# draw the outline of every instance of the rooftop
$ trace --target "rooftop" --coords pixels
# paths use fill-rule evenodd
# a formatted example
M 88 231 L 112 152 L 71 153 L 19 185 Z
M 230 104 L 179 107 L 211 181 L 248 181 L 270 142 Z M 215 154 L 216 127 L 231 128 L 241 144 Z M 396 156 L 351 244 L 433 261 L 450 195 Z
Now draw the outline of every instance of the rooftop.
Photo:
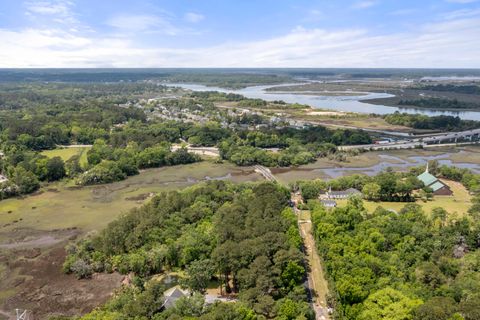
M 424 183 L 425 186 L 429 186 L 434 183 L 438 181 L 438 179 L 434 176 L 428 172 L 426 171 L 417 177 L 417 178 Z
M 337 202 L 333 200 L 321 200 L 321 202 L 324 206 L 329 207 L 335 207 L 337 206 Z
M 165 300 L 162 306 L 163 307 L 167 309 L 175 304 L 175 303 L 178 299 L 188 295 L 188 291 L 183 290 L 181 289 L 177 286 L 175 286 L 165 291 L 164 294 Z
M 349 189 L 342 191 L 329 191 L 328 194 L 333 195 L 349 195 L 358 194 L 362 193 L 358 190 L 354 188 L 349 188 Z
M 436 182 L 429 186 L 433 191 L 434 192 L 440 189 L 445 186 L 441 181 L 436 181 Z

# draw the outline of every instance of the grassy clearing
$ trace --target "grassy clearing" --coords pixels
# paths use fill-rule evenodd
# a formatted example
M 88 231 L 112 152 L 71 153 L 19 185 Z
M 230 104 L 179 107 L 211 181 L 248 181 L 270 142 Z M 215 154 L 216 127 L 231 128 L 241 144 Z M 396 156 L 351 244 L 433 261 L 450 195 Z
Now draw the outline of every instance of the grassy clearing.
M 361 115 L 349 114 L 345 116 L 312 115 L 307 113 L 297 113 L 294 119 L 311 121 L 318 122 L 326 126 L 331 126 L 335 128 L 339 126 L 350 126 L 360 128 L 380 130 L 390 131 L 407 132 L 411 132 L 415 130 L 404 126 L 392 125 L 386 122 L 383 118 L 375 117 L 368 117 Z
M 430 201 L 417 200 L 416 203 L 421 206 L 426 214 L 430 214 L 432 210 L 439 207 L 444 209 L 451 214 L 451 218 L 460 217 L 466 215 L 472 204 L 470 195 L 466 189 L 462 184 L 452 181 L 442 180 L 449 185 L 453 192 L 453 196 L 436 196 Z M 365 208 L 370 212 L 374 211 L 376 208 L 381 207 L 399 212 L 407 203 L 395 202 L 380 202 L 364 201 Z M 337 202 L 339 206 L 344 206 L 347 204 L 347 200 L 341 200 Z
M 69 148 L 61 148 L 50 150 L 46 150 L 40 153 L 50 158 L 56 157 L 60 157 L 64 161 L 66 161 L 75 155 L 80 155 L 80 164 L 85 167 L 88 163 L 87 158 L 87 153 L 90 148 L 91 147 L 73 147 Z
M 215 164 L 208 161 L 198 163 L 172 167 L 167 167 L 147 170 L 126 180 L 106 185 L 83 187 L 74 187 L 64 182 L 50 184 L 42 189 L 40 193 L 29 196 L 23 199 L 16 198 L 0 201 L 0 239 L 7 237 L 10 232 L 18 228 L 30 228 L 40 230 L 48 230 L 77 227 L 85 231 L 100 230 L 119 215 L 126 212 L 133 207 L 137 207 L 147 201 L 149 194 L 189 186 L 199 181 L 203 181 L 213 178 L 220 178 L 236 182 L 254 181 L 263 179 L 252 170 L 252 168 L 239 168 L 229 164 Z

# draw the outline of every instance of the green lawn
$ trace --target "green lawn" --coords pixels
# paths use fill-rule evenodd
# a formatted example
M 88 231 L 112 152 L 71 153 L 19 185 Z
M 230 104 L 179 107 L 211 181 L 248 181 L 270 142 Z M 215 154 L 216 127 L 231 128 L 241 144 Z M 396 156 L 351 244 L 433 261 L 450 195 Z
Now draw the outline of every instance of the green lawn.
M 69 148 L 61 148 L 50 150 L 46 150 L 40 153 L 50 158 L 57 157 L 57 156 L 61 158 L 62 158 L 62 160 L 66 161 L 75 155 L 80 155 L 80 164 L 85 167 L 88 163 L 87 158 L 87 154 L 88 150 L 92 147 L 73 147 Z
M 459 183 L 451 181 L 447 181 L 443 181 L 448 184 L 453 192 L 453 196 L 436 196 L 430 201 L 425 202 L 421 200 L 417 200 L 416 203 L 422 206 L 425 213 L 430 214 L 434 208 L 443 208 L 450 213 L 450 218 L 460 217 L 467 214 L 468 210 L 471 206 L 471 197 L 465 187 Z M 374 211 L 378 207 L 380 206 L 386 209 L 390 209 L 399 212 L 407 203 L 395 202 L 380 202 L 364 201 L 365 208 L 370 212 Z M 345 206 L 348 200 L 341 200 L 337 202 L 339 206 Z

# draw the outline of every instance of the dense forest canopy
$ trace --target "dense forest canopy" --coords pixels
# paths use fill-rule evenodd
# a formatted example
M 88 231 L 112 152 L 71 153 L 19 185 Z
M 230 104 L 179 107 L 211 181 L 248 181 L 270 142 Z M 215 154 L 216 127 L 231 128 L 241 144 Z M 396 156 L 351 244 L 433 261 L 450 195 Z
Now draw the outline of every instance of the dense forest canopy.
M 264 116 L 255 113 L 231 114 L 225 110 L 218 110 L 213 103 L 217 99 L 259 104 L 264 102 L 231 95 L 211 92 L 205 93 L 181 93 L 177 90 L 151 83 L 32 83 L 0 83 L 0 144 L 4 156 L 1 160 L 1 173 L 10 179 L 0 185 L 0 199 L 22 194 L 31 193 L 39 188 L 41 182 L 70 178 L 83 185 L 114 182 L 139 173 L 140 169 L 191 163 L 202 159 L 182 148 L 172 152 L 172 144 L 179 144 L 186 141 L 193 146 L 219 146 L 222 158 L 238 165 L 262 164 L 269 166 L 285 166 L 305 164 L 313 161 L 320 156 L 330 156 L 336 153 L 336 145 L 370 143 L 371 137 L 366 132 L 347 130 L 330 130 L 323 127 L 295 128 L 270 126 Z M 39 152 L 71 144 L 92 145 L 87 157 L 87 163 L 82 163 L 78 155 L 69 159 L 50 159 Z M 155 117 L 151 110 L 160 107 L 179 114 L 179 119 L 166 119 Z M 207 120 L 201 122 L 184 120 L 185 113 L 190 113 Z M 159 95 L 170 97 L 158 99 L 145 99 Z M 249 129 L 259 125 L 263 126 L 255 131 Z M 172 99 L 172 94 L 186 94 Z M 280 148 L 277 153 L 266 148 Z
M 378 319 L 445 320 L 461 319 L 466 320 L 478 319 L 480 312 L 480 240 L 480 176 L 465 169 L 439 165 L 435 160 L 430 165 L 430 172 L 439 177 L 460 182 L 473 194 L 472 206 L 464 216 L 451 215 L 444 208 L 438 207 L 429 212 L 423 211 L 421 205 L 410 203 L 398 212 L 383 209 L 381 205 L 373 212 L 366 211 L 360 198 L 351 198 L 346 206 L 328 210 L 316 200 L 309 201 L 318 249 L 323 258 L 331 289 L 330 303 L 335 309 L 335 319 L 349 319 L 374 320 Z M 425 168 L 417 167 L 406 173 L 385 172 L 373 177 L 358 175 L 331 180 L 327 182 L 318 180 L 297 182 L 292 188 L 301 190 L 304 199 L 317 199 L 319 193 L 329 188 L 340 190 L 353 187 L 363 191 L 363 198 L 372 201 L 412 201 L 412 190 L 423 186 L 414 178 Z M 408 189 L 410 193 L 409 198 L 399 196 Z
M 420 206 L 413 204 L 407 205 L 398 214 L 381 208 L 373 212 L 366 212 L 360 200 L 352 200 L 348 206 L 329 211 L 318 205 L 313 208 L 313 219 L 318 248 L 323 257 L 333 293 L 332 300 L 336 301 L 336 319 L 360 319 L 364 320 L 389 319 L 401 319 L 436 320 L 459 319 L 471 320 L 478 319 L 480 314 L 480 275 L 478 266 L 480 262 L 480 222 L 477 208 L 472 212 L 472 216 L 453 220 L 448 220 L 448 214 L 443 208 L 437 208 L 430 214 L 423 212 Z
M 473 94 L 480 95 L 480 85 L 470 84 L 459 85 L 455 84 L 432 84 L 430 85 L 423 85 L 422 84 L 421 89 L 426 90 L 444 92 L 451 92 L 467 94 Z
M 436 109 L 459 110 L 469 110 L 471 109 L 480 110 L 480 104 L 471 102 L 460 101 L 456 99 L 431 98 L 430 98 L 421 98 L 423 99 L 403 100 L 399 101 L 399 106 L 412 106 L 420 108 Z
M 250 72 L 247 70 L 243 70 L 226 69 L 222 70 L 208 69 L 98 69 L 45 69 L 41 70 L 29 69 L 11 69 L 9 70 L 0 70 L 0 82 L 55 82 L 78 83 L 131 83 L 148 81 L 152 82 L 189 83 L 199 83 L 210 86 L 218 86 L 226 88 L 241 88 L 249 86 L 269 84 L 276 84 L 295 81 L 287 74 L 281 74 L 278 72 Z
M 159 195 L 144 207 L 135 210 L 112 223 L 99 235 L 85 240 L 68 249 L 70 254 L 63 269 L 86 278 L 93 272 L 135 272 L 134 286 L 124 289 L 105 305 L 83 318 L 92 320 L 107 317 L 119 318 L 139 316 L 155 319 L 184 319 L 188 317 L 210 320 L 223 313 L 242 320 L 248 317 L 294 319 L 300 315 L 310 319 L 313 315 L 307 304 L 304 290 L 301 286 L 305 272 L 300 249 L 302 243 L 293 211 L 287 207 L 289 195 L 286 189 L 271 183 L 233 185 L 217 181 Z M 431 212 L 424 212 L 418 204 L 407 204 L 399 213 L 379 208 L 373 212 L 365 211 L 361 199 L 353 197 L 345 207 L 327 210 L 316 201 L 309 202 L 319 252 L 323 257 L 331 292 L 328 302 L 334 309 L 336 319 L 409 319 L 474 320 L 480 313 L 479 279 L 480 251 L 480 197 L 475 197 L 468 215 L 452 217 L 442 208 L 436 208 Z M 391 190 L 397 197 L 402 183 L 419 183 L 413 178 L 422 168 L 414 168 L 411 173 L 399 174 L 388 171 L 373 178 L 359 175 L 328 181 L 305 181 L 297 183 L 306 198 L 316 198 L 319 190 L 328 186 L 338 190 L 354 187 L 364 190 L 370 184 L 379 184 L 378 195 L 382 196 L 383 188 Z M 176 307 L 163 311 L 157 307 L 164 301 L 162 295 L 166 287 L 151 276 L 178 270 L 184 271 L 180 284 L 198 293 L 179 301 Z M 462 182 L 474 193 L 479 193 L 480 177 L 464 169 L 454 169 L 432 162 L 432 173 Z M 191 306 L 204 306 L 202 295 L 211 280 L 221 284 L 224 292 L 238 295 L 239 301 L 225 306 L 219 303 L 191 310 Z
M 0 171 L 8 180 L 0 183 L 0 199 L 35 192 L 43 184 L 68 178 L 80 185 L 110 183 L 137 174 L 143 169 L 192 163 L 203 160 L 186 147 L 218 147 L 221 159 L 242 166 L 259 164 L 271 167 L 295 166 L 313 162 L 319 157 L 342 157 L 336 146 L 373 143 L 366 131 L 272 122 L 266 115 L 249 109 L 301 109 L 305 106 L 251 99 L 239 95 L 214 92 L 187 92 L 161 85 L 162 81 L 195 82 L 234 88 L 266 83 L 282 83 L 293 75 L 311 74 L 311 70 L 257 74 L 226 72 L 220 76 L 214 72 L 144 71 L 141 82 L 137 73 L 128 71 L 70 72 L 52 70 L 48 73 L 5 71 L 10 79 L 28 78 L 27 83 L 0 83 Z M 64 271 L 86 279 L 98 272 L 116 272 L 133 275 L 130 282 L 105 304 L 82 318 L 86 319 L 314 319 L 304 285 L 307 267 L 304 263 L 303 248 L 294 211 L 289 207 L 290 190 L 274 183 L 239 184 L 214 181 L 178 191 L 163 192 L 147 204 L 120 217 L 98 234 L 92 235 L 67 248 L 68 256 L 63 266 Z M 321 191 L 357 188 L 368 201 L 412 202 L 396 213 L 381 208 L 368 213 L 359 198 L 351 198 L 347 206 L 328 211 L 315 200 L 309 202 L 318 249 L 324 260 L 332 292 L 329 300 L 338 319 L 418 319 L 471 320 L 480 318 L 480 197 L 475 197 L 468 216 L 452 219 L 442 207 L 426 213 L 414 202 L 419 195 L 427 201 L 433 192 L 416 178 L 423 167 L 401 173 L 387 170 L 374 177 L 359 175 L 330 180 L 298 181 L 292 191 L 300 190 L 304 200 L 317 199 Z M 430 117 L 397 113 L 383 117 L 388 123 L 420 129 L 446 130 L 479 128 L 478 122 L 447 116 Z M 473 194 L 480 192 L 480 176 L 467 170 L 438 165 L 435 161 L 429 168 L 436 176 L 460 182 Z M 166 285 L 162 277 L 173 274 L 191 294 L 178 300 L 172 308 L 164 309 Z M 49 158 L 40 152 L 78 143 L 87 148 L 85 162 L 77 154 L 66 161 L 57 156 Z M 425 107 L 465 109 L 479 107 L 454 100 L 422 99 L 400 103 Z M 234 299 L 229 303 L 216 302 L 206 305 L 205 293 L 214 286 Z M 379 70 L 367 73 L 358 69 L 345 77 L 395 77 L 397 73 Z M 243 113 L 217 108 L 217 101 L 233 102 L 240 108 L 249 108 Z M 463 93 L 476 93 L 470 86 L 451 89 Z M 177 115 L 164 118 L 159 117 L 159 109 Z M 448 90 L 445 85 L 427 90 Z M 337 74 L 331 70 L 317 76 Z
M 227 293 L 238 295 L 239 300 L 230 307 L 214 305 L 204 310 L 200 309 L 194 316 L 208 318 L 220 308 L 228 308 L 224 317 L 230 317 L 239 310 L 267 318 L 294 319 L 299 316 L 312 320 L 312 312 L 306 302 L 306 294 L 303 284 L 305 273 L 300 247 L 302 242 L 298 230 L 294 213 L 287 205 L 290 196 L 288 190 L 274 183 L 246 184 L 236 185 L 217 181 L 192 187 L 180 192 L 174 191 L 163 193 L 141 208 L 133 211 L 113 222 L 99 235 L 81 242 L 76 246 L 69 249 L 70 254 L 64 265 L 64 271 L 76 273 L 80 277 L 87 277 L 93 272 L 109 272 L 116 271 L 126 274 L 133 271 L 137 277 L 135 286 L 126 288 L 102 308 L 102 312 L 110 313 L 128 318 L 141 317 L 157 319 L 187 318 L 180 306 L 162 312 L 164 287 L 156 281 L 154 275 L 180 270 L 185 274 L 180 283 L 194 292 L 204 293 L 209 282 L 214 281 Z M 197 298 L 193 296 L 187 300 L 191 303 Z
M 411 114 L 396 112 L 392 114 L 385 115 L 384 118 L 388 123 L 395 125 L 400 125 L 410 127 L 416 129 L 424 129 L 448 131 L 459 130 L 466 130 L 480 128 L 480 121 L 468 120 L 463 120 L 458 117 L 442 115 L 429 117 L 429 116 L 418 114 Z

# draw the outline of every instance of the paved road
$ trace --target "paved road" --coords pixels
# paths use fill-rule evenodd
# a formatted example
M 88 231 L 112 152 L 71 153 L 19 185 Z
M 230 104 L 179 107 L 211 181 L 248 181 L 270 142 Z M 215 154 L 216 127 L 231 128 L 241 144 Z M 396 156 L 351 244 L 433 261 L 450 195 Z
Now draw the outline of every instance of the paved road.
M 189 145 L 186 145 L 187 150 L 192 153 L 198 154 L 199 155 L 203 155 L 216 157 L 221 156 L 217 147 L 193 147 Z M 172 151 L 175 151 L 183 147 L 182 145 L 172 145 Z
M 406 140 L 402 140 L 389 143 L 379 144 L 344 146 L 339 146 L 338 150 L 351 150 L 355 149 L 372 150 L 404 149 L 411 149 L 421 147 L 439 147 L 457 145 L 478 144 L 480 139 L 480 129 L 473 130 L 469 130 L 460 132 L 453 132 L 430 135 L 425 135 Z
M 480 134 L 480 129 L 476 129 L 474 130 L 470 130 L 459 132 L 451 132 L 428 136 L 420 137 L 413 140 L 416 141 L 427 143 L 433 143 L 444 142 L 448 140 L 452 140 L 449 142 L 456 142 L 457 139 L 464 139 L 469 137 L 473 137 L 477 139 L 479 138 Z

